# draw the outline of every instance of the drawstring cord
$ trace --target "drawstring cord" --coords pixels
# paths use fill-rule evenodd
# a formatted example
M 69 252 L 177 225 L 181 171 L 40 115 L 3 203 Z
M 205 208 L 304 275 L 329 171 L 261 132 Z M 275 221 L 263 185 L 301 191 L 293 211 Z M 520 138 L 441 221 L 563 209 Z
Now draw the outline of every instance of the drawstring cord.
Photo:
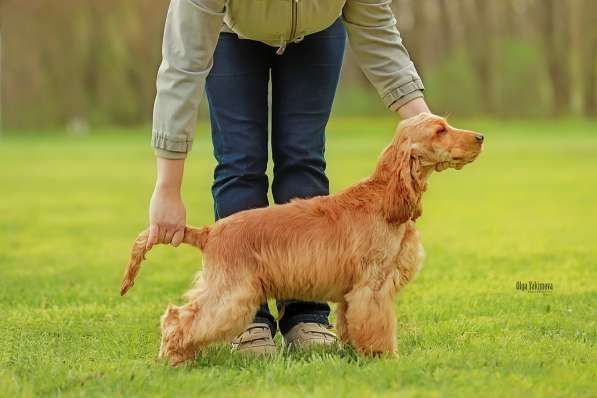
M 276 52 L 277 55 L 283 55 L 283 54 L 285 50 L 287 45 L 287 41 L 286 39 L 282 39 L 280 43 L 280 45 Z
M 281 39 L 280 44 L 276 52 L 277 55 L 283 55 L 288 44 L 288 40 L 284 39 Z M 299 43 L 304 39 L 304 35 L 301 35 L 292 42 L 295 43 Z

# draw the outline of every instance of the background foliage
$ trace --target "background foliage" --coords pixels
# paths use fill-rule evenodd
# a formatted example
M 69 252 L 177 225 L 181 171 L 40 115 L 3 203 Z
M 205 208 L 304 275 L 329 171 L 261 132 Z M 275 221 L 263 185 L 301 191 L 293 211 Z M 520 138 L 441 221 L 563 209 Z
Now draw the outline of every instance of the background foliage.
M 593 0 L 393 0 L 400 30 L 426 84 L 428 99 L 436 112 L 460 115 L 492 114 L 502 117 L 526 117 L 574 115 L 597 116 L 597 3 Z M 104 125 L 149 123 L 151 115 L 156 73 L 160 58 L 162 28 L 168 0 L 34 0 L 0 0 L 2 121 L 5 128 L 60 127 L 79 124 Z M 386 110 L 347 52 L 340 92 L 336 106 L 336 114 L 382 114 Z

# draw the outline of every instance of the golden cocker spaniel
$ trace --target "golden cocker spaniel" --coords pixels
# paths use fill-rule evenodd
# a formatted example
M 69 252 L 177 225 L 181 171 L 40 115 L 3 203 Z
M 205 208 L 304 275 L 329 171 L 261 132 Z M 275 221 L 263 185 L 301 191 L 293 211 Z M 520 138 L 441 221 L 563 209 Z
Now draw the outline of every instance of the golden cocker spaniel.
M 185 296 L 189 302 L 181 306 L 169 305 L 161 320 L 162 335 L 160 353 L 174 365 L 189 359 L 210 343 L 228 341 L 241 332 L 251 321 L 259 305 L 269 298 L 329 301 L 337 303 L 337 331 L 339 339 L 364 354 L 396 353 L 396 322 L 393 298 L 415 275 L 422 265 L 423 251 L 414 222 L 421 214 L 421 195 L 425 191 L 430 173 L 452 167 L 459 169 L 476 158 L 482 150 L 483 136 L 479 133 L 452 128 L 443 118 L 426 113 L 401 122 L 392 143 L 384 150 L 372 175 L 368 178 L 334 195 L 294 200 L 287 204 L 242 211 L 203 228 L 186 227 L 184 242 L 203 250 L 203 270 L 199 273 L 194 286 Z M 131 288 L 145 254 L 148 231 L 144 231 L 136 239 L 121 288 L 122 296 Z

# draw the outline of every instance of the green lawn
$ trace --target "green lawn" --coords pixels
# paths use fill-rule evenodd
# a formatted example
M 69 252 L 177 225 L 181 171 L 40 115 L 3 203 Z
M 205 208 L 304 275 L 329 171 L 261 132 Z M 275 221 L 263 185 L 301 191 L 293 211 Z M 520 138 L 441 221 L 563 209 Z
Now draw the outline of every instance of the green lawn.
M 453 124 L 484 131 L 487 149 L 475 163 L 458 172 L 452 170 L 433 176 L 423 202 L 424 212 L 419 226 L 428 256 L 420 276 L 396 301 L 400 359 L 361 359 L 349 350 L 304 354 L 283 353 L 271 360 L 240 359 L 221 345 L 189 366 L 173 370 L 156 359 L 159 342 L 158 320 L 167 303 L 178 302 L 200 264 L 200 254 L 192 248 L 159 247 L 151 253 L 134 289 L 123 299 L 117 294 L 131 241 L 146 224 L 148 203 L 155 170 L 146 129 L 98 131 L 82 137 L 56 132 L 42 135 L 6 133 L 0 139 L 0 396 L 228 396 L 267 397 L 402 396 L 487 396 L 564 397 L 597 395 L 597 123 L 575 122 L 500 123 L 476 120 Z M 378 154 L 389 141 L 395 123 L 392 119 L 333 119 L 328 130 L 328 170 L 334 192 L 369 174 Z M 210 187 L 213 163 L 207 130 L 204 125 L 187 164 L 184 192 L 190 223 L 200 225 L 213 219 Z M 553 282 L 553 292 L 544 295 L 516 290 L 517 281 Z

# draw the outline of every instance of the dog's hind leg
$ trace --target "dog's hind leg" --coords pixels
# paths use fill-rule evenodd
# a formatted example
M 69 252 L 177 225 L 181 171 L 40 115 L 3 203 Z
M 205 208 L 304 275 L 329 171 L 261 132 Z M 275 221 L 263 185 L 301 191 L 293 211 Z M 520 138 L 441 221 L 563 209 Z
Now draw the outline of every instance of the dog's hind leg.
M 345 319 L 350 342 L 357 351 L 366 355 L 387 354 L 391 354 L 396 355 L 397 350 L 396 333 L 396 319 L 394 311 L 393 301 L 390 294 L 379 292 L 367 286 L 356 288 L 345 296 L 347 303 Z
M 215 285 L 213 280 L 205 284 L 201 279 L 196 287 L 187 296 L 192 300 L 187 304 L 181 307 L 169 307 L 166 313 L 162 318 L 162 342 L 160 350 L 160 357 L 167 357 L 173 366 L 192 358 L 202 349 L 212 343 L 230 340 L 243 331 L 253 318 L 262 299 L 262 294 L 255 284 L 251 283 L 249 278 L 242 281 L 235 277 L 235 282 L 228 281 Z
M 346 315 L 347 305 L 346 301 L 340 301 L 336 306 L 336 332 L 339 339 L 343 344 L 350 344 L 349 334 L 347 326 Z

